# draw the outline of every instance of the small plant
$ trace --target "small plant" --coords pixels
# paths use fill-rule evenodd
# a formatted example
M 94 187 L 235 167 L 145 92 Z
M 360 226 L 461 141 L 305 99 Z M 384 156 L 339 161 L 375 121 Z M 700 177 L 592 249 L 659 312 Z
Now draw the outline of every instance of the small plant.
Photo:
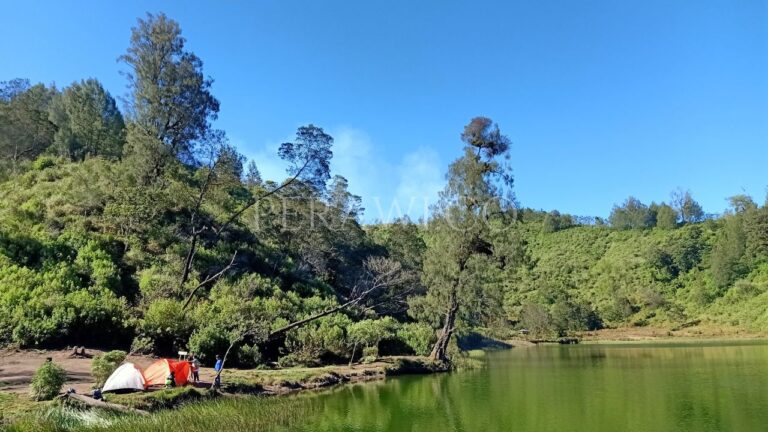
M 109 377 L 120 365 L 125 359 L 127 355 L 126 351 L 114 350 L 99 355 L 94 358 L 92 364 L 92 374 L 96 381 L 96 386 L 99 387 L 103 386 L 106 381 Z
M 30 394 L 32 399 L 37 401 L 50 400 L 57 396 L 66 380 L 66 373 L 63 368 L 48 360 L 37 370 L 32 380 L 30 388 Z
M 362 357 L 362 362 L 368 364 L 366 363 L 371 363 L 375 362 L 378 357 L 378 347 L 374 346 L 369 347 L 364 347 L 362 351 L 363 359 Z

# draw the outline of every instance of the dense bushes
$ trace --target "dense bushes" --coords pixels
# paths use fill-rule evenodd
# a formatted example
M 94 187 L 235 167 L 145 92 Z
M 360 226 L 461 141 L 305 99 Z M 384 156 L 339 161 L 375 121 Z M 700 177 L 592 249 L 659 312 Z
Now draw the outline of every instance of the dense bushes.
M 380 319 L 366 319 L 351 324 L 348 328 L 348 338 L 353 347 L 361 347 L 364 357 L 369 358 L 375 358 L 379 356 L 378 344 L 383 340 L 394 336 L 399 324 L 391 317 L 385 317 Z
M 396 332 L 398 338 L 407 346 L 411 349 L 413 354 L 425 356 L 429 354 L 436 339 L 436 334 L 434 329 L 429 325 L 421 323 L 404 323 Z
M 328 354 L 338 357 L 346 357 L 348 350 L 347 329 L 353 322 L 344 314 L 334 314 L 311 323 L 290 332 L 286 335 L 285 348 L 285 353 L 279 361 L 282 366 L 305 365 L 317 365 L 324 356 Z
M 107 288 L 94 285 L 83 287 L 84 283 L 75 266 L 64 263 L 45 265 L 42 272 L 16 265 L 5 266 L 0 271 L 0 335 L 6 339 L 2 342 L 28 346 L 66 342 L 78 344 L 92 343 L 102 338 L 119 339 L 123 334 L 128 302 Z

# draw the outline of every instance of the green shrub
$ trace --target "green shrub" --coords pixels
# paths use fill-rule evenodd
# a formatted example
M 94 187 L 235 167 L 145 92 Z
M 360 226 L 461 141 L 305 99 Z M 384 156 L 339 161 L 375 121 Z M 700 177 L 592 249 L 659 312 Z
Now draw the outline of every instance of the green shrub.
M 254 367 L 258 365 L 262 362 L 262 358 L 261 353 L 256 345 L 243 345 L 238 349 L 237 356 L 237 360 L 239 365 L 246 367 Z
M 363 348 L 362 354 L 363 356 L 363 360 L 362 358 L 363 363 L 371 363 L 375 361 L 378 357 L 378 347 L 376 346 L 371 346 Z
M 318 360 L 325 354 L 329 353 L 339 356 L 347 355 L 348 341 L 344 330 L 350 325 L 351 321 L 346 315 L 334 314 L 288 332 L 286 339 L 286 355 L 279 359 L 281 366 L 308 365 L 318 364 Z
M 66 380 L 66 373 L 63 368 L 50 361 L 46 361 L 35 373 L 30 386 L 30 394 L 33 400 L 39 401 L 46 400 L 50 400 L 57 396 Z
M 146 312 L 141 326 L 144 334 L 152 340 L 154 345 L 155 350 L 169 353 L 186 346 L 186 343 L 191 333 L 192 322 L 185 316 L 181 302 L 167 299 L 153 301 Z
M 527 303 L 523 305 L 520 315 L 520 321 L 523 327 L 529 330 L 530 334 L 537 337 L 544 337 L 549 336 L 554 332 L 554 328 L 551 315 L 543 305 L 535 303 Z
M 229 345 L 225 330 L 212 324 L 195 330 L 189 340 L 189 351 L 195 353 L 199 359 L 208 362 L 212 362 L 216 355 L 223 355 Z
M 132 341 L 130 349 L 132 353 L 139 354 L 151 354 L 153 347 L 153 343 L 151 339 L 145 336 L 136 336 Z
M 40 156 L 34 161 L 32 166 L 34 170 L 42 171 L 47 168 L 55 166 L 55 159 L 51 157 L 47 156 Z
M 94 358 L 91 367 L 93 376 L 96 380 L 96 386 L 101 387 L 109 377 L 120 365 L 125 359 L 127 355 L 126 351 L 114 350 L 99 355 Z
M 405 343 L 414 353 L 414 354 L 423 356 L 428 355 L 436 339 L 436 334 L 434 329 L 429 325 L 421 323 L 405 323 L 397 331 L 397 337 Z

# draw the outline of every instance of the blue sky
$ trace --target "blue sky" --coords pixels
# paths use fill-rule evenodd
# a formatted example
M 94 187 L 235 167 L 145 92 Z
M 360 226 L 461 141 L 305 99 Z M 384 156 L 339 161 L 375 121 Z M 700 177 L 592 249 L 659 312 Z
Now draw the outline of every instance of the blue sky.
M 351 191 L 363 195 L 368 220 L 387 218 L 393 199 L 417 218 L 441 187 L 447 164 L 460 154 L 459 133 L 473 115 L 491 116 L 512 140 L 517 196 L 523 206 L 564 211 L 581 215 L 608 215 L 611 206 L 631 194 L 646 202 L 666 200 L 676 187 L 688 188 L 709 213 L 723 211 L 727 195 L 749 193 L 762 203 L 768 177 L 768 0 L 622 1 L 334 1 L 133 1 L 5 1 L 0 35 L 0 80 L 22 77 L 63 86 L 81 78 L 98 77 L 115 97 L 125 95 L 124 65 L 115 62 L 128 46 L 131 25 L 146 12 L 164 12 L 181 23 L 187 46 L 205 61 L 204 72 L 215 79 L 213 90 L 223 106 L 216 127 L 224 129 L 243 153 L 256 161 L 266 178 L 281 179 L 285 175 L 274 153 L 279 143 L 291 138 L 297 126 L 310 122 L 322 126 L 336 138 L 333 170 L 349 178 Z

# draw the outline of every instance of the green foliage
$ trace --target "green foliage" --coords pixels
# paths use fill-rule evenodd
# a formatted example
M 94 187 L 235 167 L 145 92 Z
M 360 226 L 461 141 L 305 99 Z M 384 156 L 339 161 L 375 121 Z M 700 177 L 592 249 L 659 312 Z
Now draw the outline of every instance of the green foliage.
M 120 366 L 127 356 L 126 351 L 114 350 L 95 356 L 91 365 L 92 374 L 96 381 L 96 387 L 101 387 L 115 370 Z
M 554 331 L 552 323 L 552 318 L 544 305 L 533 303 L 528 303 L 523 306 L 520 315 L 520 324 L 532 334 L 537 337 L 545 337 L 551 335 Z
M 377 320 L 367 319 L 356 322 L 351 324 L 348 329 L 348 337 L 349 343 L 362 345 L 364 357 L 378 356 L 378 345 L 382 340 L 393 337 L 398 328 L 398 324 L 392 317 L 386 317 Z
M 207 325 L 194 330 L 188 342 L 189 351 L 195 353 L 200 359 L 210 362 L 214 360 L 216 355 L 222 355 L 227 350 L 229 343 L 227 336 L 224 330 L 213 325 Z
M 66 381 L 66 373 L 63 368 L 51 361 L 46 361 L 38 368 L 33 377 L 30 386 L 30 395 L 33 400 L 39 401 L 52 399 L 59 394 L 61 388 Z
M 36 170 L 41 171 L 47 168 L 53 167 L 56 164 L 55 159 L 49 156 L 40 156 L 32 163 L 32 168 Z
M 352 322 L 346 315 L 334 314 L 315 321 L 290 332 L 287 336 L 285 344 L 287 354 L 281 357 L 279 361 L 282 366 L 311 365 L 317 365 L 322 357 L 329 354 L 339 357 L 345 357 L 349 349 L 346 330 Z
M 421 323 L 405 323 L 400 326 L 396 333 L 398 339 L 402 340 L 416 355 L 424 356 L 428 355 L 436 339 L 436 334 L 434 329 L 429 325 Z
M 647 228 L 655 225 L 652 214 L 647 206 L 634 197 L 630 197 L 620 206 L 614 206 L 609 219 L 611 226 L 620 229 L 636 229 Z
M 161 299 L 155 301 L 150 304 L 145 313 L 140 327 L 143 334 L 152 340 L 155 350 L 160 352 L 171 353 L 186 346 L 186 343 L 192 332 L 192 322 L 186 317 L 182 307 L 182 303 L 171 299 Z
M 542 224 L 542 233 L 550 233 L 558 231 L 564 229 L 568 228 L 574 225 L 573 221 L 572 216 L 568 215 L 563 215 L 559 212 L 557 210 L 553 210 L 545 215 Z
M 570 331 L 596 330 L 602 327 L 602 323 L 596 312 L 588 304 L 566 300 L 559 300 L 552 306 L 551 315 L 553 322 L 554 329 L 559 335 L 563 335 Z
M 744 224 L 744 229 L 746 236 L 745 242 L 746 252 L 749 260 L 754 263 L 765 262 L 768 258 L 768 206 L 764 206 L 759 209 L 751 208 L 744 212 L 745 223 Z
M 57 153 L 72 160 L 83 160 L 87 157 L 100 156 L 111 159 L 116 159 L 120 157 L 124 139 L 125 127 L 122 116 L 117 107 L 115 101 L 96 79 L 88 79 L 71 85 L 63 90 L 51 103 L 49 119 L 57 127 L 54 136 L 54 143 Z
M 663 229 L 673 229 L 677 227 L 678 214 L 672 207 L 663 203 L 655 208 L 656 227 Z
M 48 121 L 48 108 L 57 92 L 55 88 L 48 88 L 42 84 L 31 85 L 30 80 L 16 79 L 8 82 L 0 82 L 0 160 L 10 161 L 10 169 L 15 172 L 19 166 L 19 162 L 25 160 L 34 160 L 52 145 L 55 126 Z
M 704 218 L 704 213 L 702 208 L 699 203 L 692 198 L 690 191 L 683 191 L 681 188 L 672 193 L 671 200 L 673 205 L 677 211 L 683 223 L 693 223 L 702 221 Z
M 719 288 L 724 289 L 745 273 L 745 269 L 743 259 L 746 247 L 746 239 L 741 218 L 734 216 L 730 216 L 724 222 L 724 226 L 713 249 L 711 257 L 711 262 L 712 276 L 715 283 Z

